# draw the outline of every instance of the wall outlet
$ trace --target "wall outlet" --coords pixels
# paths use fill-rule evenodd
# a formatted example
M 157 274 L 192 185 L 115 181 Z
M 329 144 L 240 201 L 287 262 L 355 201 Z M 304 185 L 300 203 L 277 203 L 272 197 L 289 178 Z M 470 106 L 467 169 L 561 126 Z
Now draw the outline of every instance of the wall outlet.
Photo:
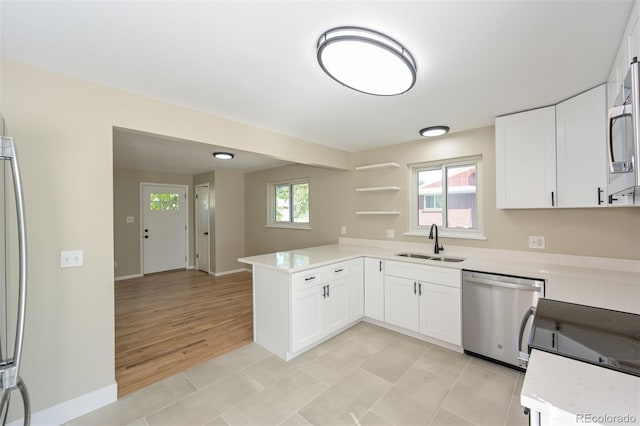
M 83 265 L 83 250 L 76 250 L 72 251 L 61 251 L 60 260 L 60 268 L 78 267 Z
M 529 236 L 529 248 L 534 249 L 544 249 L 545 247 L 545 237 L 543 236 Z
M 134 216 L 127 216 L 126 219 L 126 223 L 131 224 L 129 223 L 134 223 Z
M 386 237 L 389 238 L 395 238 L 395 233 L 394 229 L 387 229 L 386 232 Z
M 342 235 L 346 235 L 347 231 L 347 230 L 346 226 L 341 226 L 341 233 Z

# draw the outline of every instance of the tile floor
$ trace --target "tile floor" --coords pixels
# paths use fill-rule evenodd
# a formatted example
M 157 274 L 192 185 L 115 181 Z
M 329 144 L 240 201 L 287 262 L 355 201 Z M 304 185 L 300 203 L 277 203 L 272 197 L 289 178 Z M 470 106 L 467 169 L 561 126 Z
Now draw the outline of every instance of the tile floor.
M 126 396 L 112 404 L 73 421 L 68 425 L 128 425 L 132 426 L 179 425 L 493 425 L 528 425 L 519 402 L 519 395 L 524 375 L 517 371 L 454 352 L 366 323 L 362 322 L 292 361 L 285 362 L 253 343 L 211 360 Z

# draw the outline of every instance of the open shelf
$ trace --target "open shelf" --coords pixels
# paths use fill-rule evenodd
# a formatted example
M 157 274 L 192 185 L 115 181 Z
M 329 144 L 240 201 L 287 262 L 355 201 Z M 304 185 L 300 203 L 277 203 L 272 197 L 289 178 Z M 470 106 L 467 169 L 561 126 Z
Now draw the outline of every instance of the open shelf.
M 400 164 L 392 162 L 387 162 L 389 163 L 384 163 L 365 165 L 355 167 L 356 172 L 357 171 L 362 171 L 380 169 L 392 168 L 396 168 L 400 167 Z
M 395 186 L 382 186 L 380 187 L 366 187 L 356 188 L 356 192 L 362 192 L 381 191 L 399 191 L 401 187 Z

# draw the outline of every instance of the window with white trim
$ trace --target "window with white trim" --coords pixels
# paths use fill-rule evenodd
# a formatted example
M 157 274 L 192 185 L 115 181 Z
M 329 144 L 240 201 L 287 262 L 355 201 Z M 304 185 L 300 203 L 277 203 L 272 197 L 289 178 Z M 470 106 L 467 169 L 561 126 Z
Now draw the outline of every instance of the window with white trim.
M 410 212 L 411 228 L 409 234 L 420 235 L 427 234 L 432 224 L 436 224 L 440 229 L 441 235 L 452 237 L 469 238 L 483 238 L 482 233 L 481 197 L 479 191 L 480 186 L 478 178 L 481 168 L 481 158 L 475 157 L 411 165 L 411 189 Z
M 309 229 L 310 225 L 309 204 L 309 198 L 310 190 L 309 179 L 299 179 L 290 181 L 271 183 L 267 185 L 268 197 L 267 226 L 303 229 Z

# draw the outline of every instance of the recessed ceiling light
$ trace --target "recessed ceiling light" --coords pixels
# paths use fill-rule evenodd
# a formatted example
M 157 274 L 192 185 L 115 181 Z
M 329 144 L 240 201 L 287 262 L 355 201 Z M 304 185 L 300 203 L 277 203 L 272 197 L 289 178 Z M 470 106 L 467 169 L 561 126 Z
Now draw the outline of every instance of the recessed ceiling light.
M 384 96 L 398 95 L 406 92 L 414 86 L 416 79 L 416 64 L 411 54 L 399 43 L 393 39 L 379 32 L 364 28 L 347 26 L 334 28 L 325 32 L 317 42 L 317 59 L 322 69 L 332 78 L 342 84 L 354 90 L 368 94 Z
M 233 159 L 235 155 L 233 153 L 225 152 L 214 152 L 213 155 L 216 159 L 228 160 Z
M 444 126 L 440 125 L 441 126 L 432 126 L 425 128 L 421 129 L 419 132 L 421 136 L 428 137 L 440 136 L 445 134 L 449 132 L 450 128 L 448 126 Z

